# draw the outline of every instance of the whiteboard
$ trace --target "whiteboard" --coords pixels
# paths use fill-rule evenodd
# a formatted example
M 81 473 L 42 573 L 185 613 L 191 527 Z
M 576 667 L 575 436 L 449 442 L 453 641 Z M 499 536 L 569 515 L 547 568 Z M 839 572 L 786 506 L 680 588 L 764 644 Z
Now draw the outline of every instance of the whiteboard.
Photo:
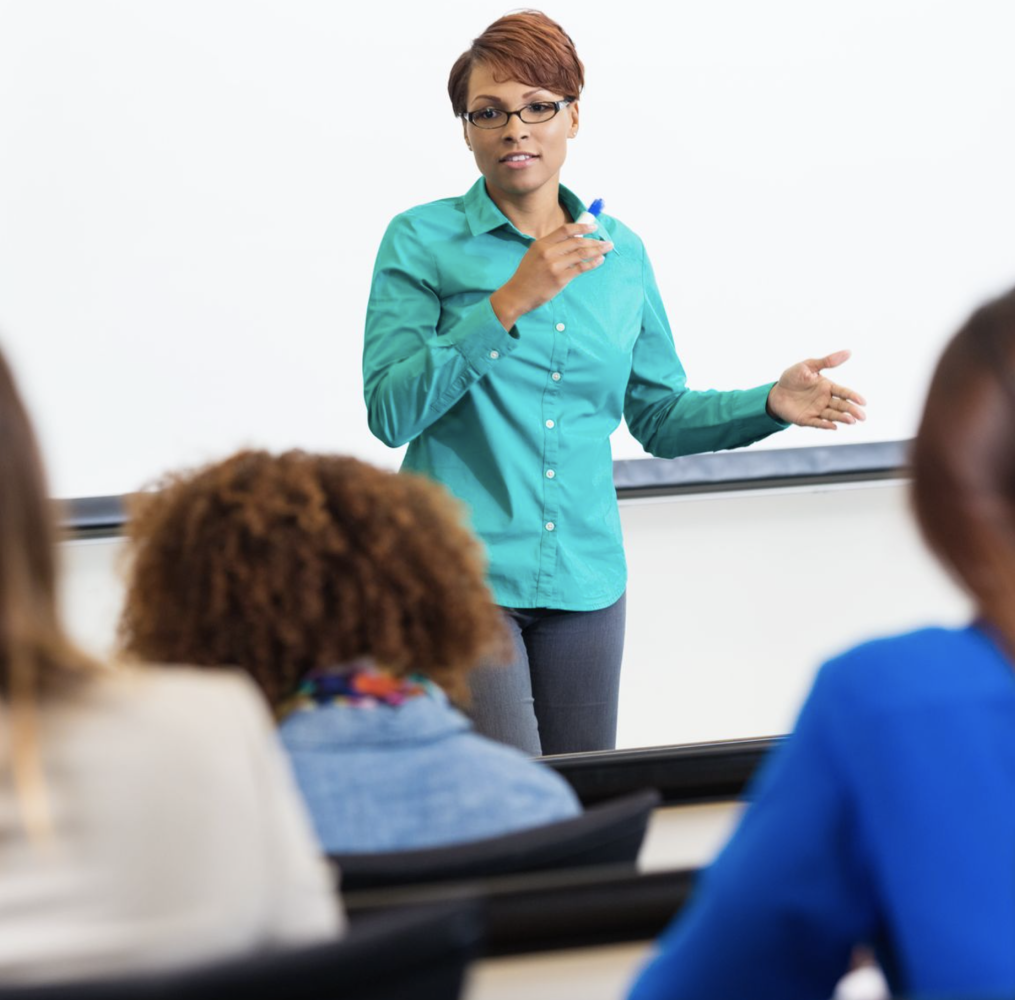
M 390 217 L 411 205 L 466 191 L 477 175 L 446 97 L 446 75 L 455 58 L 505 7 L 482 0 L 346 5 L 333 0 L 0 0 L 0 343 L 13 359 L 41 428 L 56 496 L 92 496 L 130 492 L 168 468 L 207 460 L 244 445 L 344 451 L 391 466 L 401 458 L 369 436 L 362 397 L 360 356 L 364 310 L 375 249 Z M 849 346 L 855 354 L 840 376 L 870 399 L 868 424 L 831 434 L 790 429 L 760 447 L 891 441 L 912 435 L 929 372 L 942 343 L 976 302 L 1014 282 L 1015 77 L 1010 58 L 1015 6 L 1002 0 L 865 0 L 831 4 L 802 0 L 688 2 L 559 0 L 544 7 L 571 32 L 588 70 L 579 131 L 562 180 L 586 200 L 597 197 L 645 238 L 692 387 L 728 388 L 760 384 L 798 359 Z M 621 431 L 614 437 L 617 458 L 637 457 L 642 449 Z M 411 107 L 410 124 L 389 125 L 386 109 Z

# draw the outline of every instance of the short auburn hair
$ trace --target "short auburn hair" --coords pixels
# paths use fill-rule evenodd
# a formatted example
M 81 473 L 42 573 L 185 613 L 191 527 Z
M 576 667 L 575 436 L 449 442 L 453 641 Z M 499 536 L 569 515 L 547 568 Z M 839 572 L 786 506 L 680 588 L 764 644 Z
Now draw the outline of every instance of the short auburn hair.
M 560 25 L 538 10 L 526 10 L 504 16 L 489 26 L 456 61 L 449 76 L 448 91 L 455 116 L 467 111 L 468 86 L 473 67 L 480 62 L 493 70 L 495 76 L 547 89 L 574 99 L 579 97 L 584 85 L 584 67 L 577 54 L 573 41 Z
M 397 676 L 418 672 L 431 678 L 462 702 L 467 700 L 466 674 L 482 657 L 502 658 L 507 651 L 506 631 L 485 580 L 485 555 L 480 543 L 464 525 L 458 503 L 442 487 L 419 476 L 384 471 L 354 458 L 292 451 L 276 456 L 263 451 L 245 451 L 197 471 L 167 476 L 157 492 L 137 494 L 128 502 L 131 514 L 127 529 L 133 555 L 119 637 L 125 652 L 152 662 L 244 667 L 276 706 L 292 693 L 306 672 L 367 657 Z

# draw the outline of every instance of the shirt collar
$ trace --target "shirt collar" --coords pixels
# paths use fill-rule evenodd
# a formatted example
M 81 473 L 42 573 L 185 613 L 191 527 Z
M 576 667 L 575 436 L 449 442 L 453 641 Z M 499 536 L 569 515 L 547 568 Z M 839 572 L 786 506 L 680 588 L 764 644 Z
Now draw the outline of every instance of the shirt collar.
M 501 211 L 489 196 L 485 186 L 485 180 L 481 175 L 465 195 L 463 201 L 466 218 L 472 235 L 476 236 L 491 232 L 496 229 L 505 226 L 513 231 L 518 232 L 510 221 Z M 559 193 L 560 201 L 573 219 L 578 218 L 585 209 L 585 205 L 571 190 L 560 184 Z M 608 223 L 601 219 L 596 235 L 608 240 L 611 239 Z
M 366 750 L 372 747 L 430 743 L 468 733 L 472 727 L 464 715 L 452 706 L 442 692 L 439 697 L 424 697 L 410 699 L 400 706 L 379 706 L 371 711 L 338 704 L 322 705 L 311 711 L 295 711 L 280 722 L 280 730 L 285 745 L 291 750 L 315 750 L 339 746 L 350 750 Z

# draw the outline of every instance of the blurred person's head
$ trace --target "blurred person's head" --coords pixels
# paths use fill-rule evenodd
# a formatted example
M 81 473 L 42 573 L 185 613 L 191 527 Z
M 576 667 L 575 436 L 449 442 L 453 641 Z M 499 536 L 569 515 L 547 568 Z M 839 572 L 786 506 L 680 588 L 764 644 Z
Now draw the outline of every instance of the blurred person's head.
M 32 424 L 7 361 L 0 353 L 0 698 L 9 709 L 10 758 L 27 826 L 36 833 L 47 823 L 42 778 L 35 749 L 36 707 L 39 698 L 61 693 L 96 665 L 69 640 L 60 621 L 57 600 L 56 524 L 41 457 Z
M 66 637 L 59 619 L 57 600 L 56 528 L 54 508 L 50 500 L 42 461 L 32 424 L 7 361 L 0 353 L 0 694 L 5 700 L 46 691 L 57 686 L 89 661 Z
M 501 653 L 505 639 L 500 614 L 484 581 L 485 559 L 481 545 L 464 525 L 458 503 L 441 487 L 418 476 L 386 472 L 353 458 L 292 451 L 276 456 L 260 451 L 245 451 L 199 470 L 169 476 L 154 493 L 136 495 L 128 528 L 133 560 L 120 632 L 125 651 L 146 660 L 201 665 L 235 665 L 249 672 L 276 706 L 293 692 L 306 673 L 367 659 L 396 677 L 420 672 L 463 700 L 467 697 L 466 674 L 484 655 Z
M 912 455 L 914 507 L 924 536 L 932 550 L 972 596 L 984 618 L 1002 634 L 1010 653 L 1015 654 L 1015 289 L 977 309 L 944 350 L 933 376 Z

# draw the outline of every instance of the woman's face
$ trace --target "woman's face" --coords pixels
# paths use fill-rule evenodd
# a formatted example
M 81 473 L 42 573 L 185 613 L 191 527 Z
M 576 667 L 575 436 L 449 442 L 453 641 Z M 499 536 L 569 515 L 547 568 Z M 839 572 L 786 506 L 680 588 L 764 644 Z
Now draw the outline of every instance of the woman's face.
M 465 122 L 465 138 L 487 183 L 489 193 L 497 202 L 499 193 L 511 199 L 524 198 L 549 186 L 556 200 L 560 171 L 566 157 L 568 139 L 575 136 L 578 126 L 578 105 L 572 102 L 547 122 L 527 124 L 514 114 L 503 128 L 483 129 Z M 489 68 L 481 63 L 473 67 L 470 77 L 466 110 L 472 112 L 490 107 L 513 112 L 533 102 L 563 100 L 567 95 L 515 81 L 498 82 Z

